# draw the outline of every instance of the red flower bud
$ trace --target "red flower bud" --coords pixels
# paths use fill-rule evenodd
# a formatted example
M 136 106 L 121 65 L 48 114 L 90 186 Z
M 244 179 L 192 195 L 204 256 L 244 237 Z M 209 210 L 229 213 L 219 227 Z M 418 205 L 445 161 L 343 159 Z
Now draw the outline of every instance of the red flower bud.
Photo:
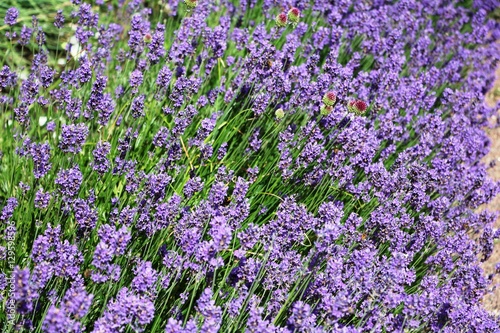
M 152 39 L 152 35 L 150 33 L 146 33 L 143 38 L 143 41 L 147 44 L 151 43 Z
M 361 100 L 353 100 L 348 102 L 348 110 L 351 112 L 353 112 L 359 115 L 363 114 L 367 109 L 368 106 L 367 103 Z
M 288 11 L 288 20 L 294 25 L 295 25 L 299 22 L 300 18 L 300 10 L 297 8 L 294 7 Z
M 336 95 L 334 92 L 330 91 L 323 96 L 323 103 L 328 106 L 332 106 L 335 104 L 336 100 Z
M 280 13 L 275 19 L 277 26 L 282 27 L 286 26 L 287 22 L 287 15 L 284 13 Z

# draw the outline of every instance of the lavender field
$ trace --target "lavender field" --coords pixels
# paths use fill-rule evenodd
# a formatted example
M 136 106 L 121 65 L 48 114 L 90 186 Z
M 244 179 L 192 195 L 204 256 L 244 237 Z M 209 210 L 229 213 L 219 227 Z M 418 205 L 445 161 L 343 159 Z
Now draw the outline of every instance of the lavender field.
M 500 193 L 500 185 L 486 174 L 495 165 L 481 163 L 491 145 L 484 128 L 500 126 L 490 121 L 500 105 L 488 106 L 483 98 L 493 85 L 500 55 L 499 1 L 495 0 L 80 0 L 9 0 L 0 2 L 0 328 L 1 332 L 128 332 L 203 333 L 274 332 L 440 332 L 449 333 L 500 332 L 500 317 L 485 309 L 482 299 L 492 292 L 495 275 L 486 275 L 481 266 L 491 255 L 500 231 L 493 227 L 498 212 L 478 209 Z

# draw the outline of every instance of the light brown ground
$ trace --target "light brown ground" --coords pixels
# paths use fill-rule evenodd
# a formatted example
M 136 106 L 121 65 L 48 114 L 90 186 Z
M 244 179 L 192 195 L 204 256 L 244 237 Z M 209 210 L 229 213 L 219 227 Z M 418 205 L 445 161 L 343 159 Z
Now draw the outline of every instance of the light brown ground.
M 488 170 L 488 173 L 491 178 L 498 181 L 500 180 L 500 128 L 496 128 L 492 129 L 486 129 L 486 131 L 491 140 L 491 146 L 489 154 L 483 159 L 483 163 L 488 164 L 495 159 L 496 165 Z M 500 317 L 500 275 L 496 275 L 493 280 L 491 286 L 492 292 L 483 298 L 483 302 L 487 310 Z M 496 240 L 495 247 L 492 256 L 483 265 L 486 275 L 494 273 L 496 264 L 500 262 L 500 241 Z M 500 67 L 499 67 L 496 74 L 496 82 L 495 87 L 491 90 L 487 96 L 487 100 L 488 104 L 493 105 L 500 99 Z M 495 199 L 484 208 L 492 211 L 500 212 L 500 194 Z M 500 217 L 496 220 L 495 228 L 500 228 Z M 493 117 L 492 122 L 496 122 L 496 117 L 500 117 L 500 110 L 498 110 L 497 115 Z

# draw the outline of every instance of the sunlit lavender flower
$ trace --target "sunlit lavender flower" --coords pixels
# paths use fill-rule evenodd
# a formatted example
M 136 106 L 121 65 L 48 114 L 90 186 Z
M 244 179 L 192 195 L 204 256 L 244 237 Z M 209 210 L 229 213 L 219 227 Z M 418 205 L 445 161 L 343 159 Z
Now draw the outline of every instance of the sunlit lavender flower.
M 83 261 L 82 254 L 78 250 L 76 245 L 70 244 L 68 240 L 63 240 L 65 241 L 60 241 L 56 244 L 54 260 L 53 261 L 54 275 L 59 277 L 75 279 L 78 275 L 80 270 L 80 265 Z
M 83 318 L 87 313 L 90 308 L 94 295 L 86 293 L 85 287 L 82 280 L 78 279 L 75 279 L 70 288 L 66 292 L 63 298 L 61 303 L 62 307 L 66 313 L 70 314 L 77 320 Z
M 105 224 L 100 227 L 98 233 L 100 241 L 95 249 L 92 264 L 97 270 L 92 273 L 92 280 L 95 282 L 105 282 L 110 279 L 116 281 L 119 279 L 121 271 L 121 267 L 111 263 L 114 256 L 123 255 L 126 248 L 131 238 L 129 230 L 124 226 L 116 231 L 116 227 Z
M 197 303 L 197 308 L 203 319 L 203 323 L 201 327 L 201 331 L 206 332 L 218 332 L 221 325 L 222 316 L 222 312 L 221 308 L 215 305 L 215 301 L 212 300 L 212 291 L 208 288 L 203 291 L 203 292 Z
M 132 71 L 130 75 L 129 85 L 133 88 L 133 91 L 137 92 L 137 88 L 142 84 L 143 78 L 143 73 L 139 70 L 135 69 L 137 70 Z
M 59 144 L 59 148 L 64 152 L 76 154 L 80 152 L 83 144 L 84 144 L 89 133 L 89 129 L 84 123 L 64 125 L 63 124 L 61 132 L 61 138 Z
M 77 76 L 80 83 L 84 83 L 89 82 L 92 77 L 92 71 L 91 64 L 87 56 L 83 56 L 79 58 L 80 64 L 80 65 L 76 70 L 76 76 Z
M 0 220 L 5 222 L 6 221 L 10 219 L 13 215 L 15 209 L 18 205 L 18 201 L 16 198 L 12 197 L 8 199 L 7 199 L 6 203 L 3 208 L 0 216 Z
M 50 171 L 51 167 L 51 163 L 49 162 L 50 158 L 50 146 L 47 142 L 42 144 L 32 143 L 30 149 L 30 154 L 33 160 L 34 168 L 33 173 L 34 177 L 38 179 L 42 177 Z
M 85 291 L 84 286 L 74 283 L 75 285 L 68 289 L 59 307 L 57 307 L 53 304 L 49 309 L 42 325 L 44 331 L 57 333 L 78 332 L 82 330 L 82 326 L 79 320 L 87 314 L 94 295 L 88 295 Z
M 43 327 L 44 331 L 56 333 L 61 332 L 59 333 L 67 332 L 67 330 L 73 331 L 76 329 L 70 319 L 66 316 L 64 312 L 52 305 L 49 309 L 46 315 L 43 323 Z
M 114 110 L 115 106 L 115 102 L 114 101 L 109 93 L 104 93 L 107 83 L 108 78 L 104 76 L 98 76 L 93 84 L 91 92 L 89 99 L 87 103 L 87 108 L 91 111 L 97 111 L 99 119 L 99 124 L 106 125 L 109 120 L 111 115 Z M 79 109 L 81 105 L 81 100 L 77 103 L 80 105 L 78 108 Z M 91 118 L 90 113 L 88 118 Z
M 79 229 L 86 230 L 92 230 L 96 225 L 98 219 L 98 215 L 97 210 L 93 209 L 87 200 L 80 199 L 76 199 L 73 205 L 73 209 L 75 217 L 75 220 L 77 224 Z
M 141 93 L 141 95 L 135 97 L 132 101 L 131 107 L 130 107 L 132 115 L 135 118 L 141 117 L 145 115 L 144 110 L 145 95 Z
M 107 172 L 110 168 L 110 162 L 107 156 L 110 152 L 111 148 L 111 144 L 108 142 L 99 142 L 96 146 L 92 153 L 94 158 L 93 167 L 93 169 L 99 173 L 99 174 L 103 174 Z
M 51 68 L 48 66 L 44 65 L 39 69 L 40 73 L 40 80 L 42 87 L 47 88 L 52 84 L 56 71 Z
M 120 331 L 131 323 L 138 329 L 150 323 L 153 318 L 155 310 L 154 305 L 149 299 L 135 295 L 134 293 L 126 288 L 121 288 L 115 299 L 111 300 L 108 304 L 106 310 L 101 317 L 96 321 L 93 332 L 96 333 L 103 332 Z
M 78 166 L 76 166 L 69 169 L 64 169 L 58 172 L 57 176 L 55 180 L 55 184 L 59 186 L 59 189 L 61 193 L 69 197 L 73 197 L 76 196 L 80 188 L 83 178 L 82 174 Z
M 159 22 L 156 29 L 151 38 L 149 45 L 148 44 L 149 51 L 147 55 L 150 62 L 154 64 L 159 62 L 161 58 L 166 55 L 166 51 L 164 47 L 165 26 Z
M 48 207 L 51 197 L 51 193 L 49 192 L 44 192 L 42 187 L 36 193 L 34 203 L 36 208 L 43 209 L 47 207 Z
M 307 304 L 301 301 L 299 301 L 294 304 L 292 309 L 292 313 L 288 321 L 289 325 L 289 329 L 299 331 L 303 331 L 305 332 L 313 330 L 315 325 L 316 319 L 316 315 L 312 314 L 311 307 Z
M 184 186 L 183 191 L 184 194 L 186 198 L 190 198 L 197 192 L 201 191 L 203 188 L 203 182 L 200 177 L 194 177 L 196 178 L 189 179 Z
M 33 30 L 24 25 L 23 24 L 18 41 L 19 45 L 24 46 L 26 46 L 29 42 L 31 38 Z
M 23 103 L 18 107 L 14 109 L 15 118 L 21 125 L 26 126 L 28 125 L 29 121 L 29 109 L 27 105 Z
M 17 8 L 13 7 L 12 7 L 8 9 L 7 10 L 5 15 L 4 22 L 5 24 L 11 26 L 15 25 L 17 23 L 17 19 L 19 14 L 19 10 Z
M 12 273 L 12 277 L 14 285 L 12 298 L 16 303 L 17 308 L 17 312 L 23 314 L 31 312 L 33 310 L 34 304 L 38 297 L 39 296 L 33 283 L 30 279 L 30 273 L 29 269 L 21 269 L 17 265 Z
M 36 41 L 38 46 L 41 47 L 46 43 L 46 36 L 41 27 L 38 27 L 38 30 L 36 31 L 35 40 Z
M 62 10 L 58 10 L 56 14 L 54 22 L 54 26 L 55 26 L 59 29 L 61 29 L 64 25 L 65 19 Z
M 79 25 L 91 28 L 97 26 L 97 24 L 99 16 L 96 12 L 95 15 L 92 11 L 92 7 L 90 4 L 84 3 L 79 6 L 78 11 L 79 12 L 74 13 L 73 12 L 74 16 L 78 18 L 78 23 Z
M 50 121 L 46 124 L 46 128 L 48 132 L 54 132 L 56 128 L 56 124 L 55 121 Z
M 9 66 L 5 65 L 4 65 L 2 69 L 0 71 L 0 87 L 2 88 L 6 88 L 14 86 L 17 84 L 17 74 L 14 72 L 10 70 Z
M 138 264 L 134 271 L 135 276 L 132 282 L 132 288 L 135 292 L 139 294 L 152 293 L 154 290 L 155 284 L 158 278 L 158 274 L 152 267 L 151 262 L 147 261 L 146 262 L 142 262 Z
M 172 73 L 169 67 L 165 66 L 163 67 L 162 67 L 158 73 L 158 76 L 156 82 L 157 86 L 160 88 L 166 89 L 169 86 L 171 78 L 172 78 Z

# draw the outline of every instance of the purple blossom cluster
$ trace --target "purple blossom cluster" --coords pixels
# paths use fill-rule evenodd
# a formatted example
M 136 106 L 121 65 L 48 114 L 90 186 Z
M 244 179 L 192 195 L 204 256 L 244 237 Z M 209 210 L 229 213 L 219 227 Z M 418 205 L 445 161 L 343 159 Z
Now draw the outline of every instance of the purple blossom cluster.
M 102 225 L 98 232 L 100 240 L 95 249 L 92 264 L 96 270 L 92 272 L 92 281 L 101 283 L 107 281 L 110 279 L 116 282 L 120 278 L 121 268 L 119 265 L 112 263 L 113 258 L 119 255 L 123 255 L 127 246 L 130 241 L 131 237 L 129 232 L 125 226 L 116 231 L 112 225 Z
M 29 74 L 5 64 L 0 71 L 0 107 L 6 135 L 1 139 L 0 170 L 0 230 L 7 235 L 17 234 L 15 267 L 10 270 L 1 254 L 0 307 L 15 303 L 15 326 L 46 332 L 451 332 L 498 332 L 500 321 L 480 304 L 494 276 L 486 277 L 479 262 L 489 259 L 500 232 L 492 227 L 497 214 L 476 210 L 500 192 L 500 185 L 487 177 L 487 167 L 480 162 L 490 146 L 483 129 L 496 110 L 482 103 L 500 55 L 496 41 L 500 36 L 500 24 L 492 19 L 493 1 L 353 1 L 180 1 L 146 2 L 139 0 L 104 3 L 72 0 L 72 13 L 56 12 L 53 24 L 62 33 L 69 22 L 75 26 L 75 40 L 68 38 L 65 63 L 52 68 L 54 54 L 45 47 L 47 37 L 36 19 L 9 36 L 12 47 L 34 45 Z M 17 30 L 19 11 L 10 7 L 3 22 Z M 14 292 L 8 294 L 6 278 L 13 280 Z M 0 242 L 0 254 L 6 251 L 6 236 Z M 36 126 L 43 115 L 48 125 Z
M 78 166 L 67 169 L 63 169 L 58 172 L 57 177 L 54 182 L 58 187 L 60 192 L 65 196 L 70 198 L 75 197 L 78 193 L 83 180 L 82 174 Z
M 126 288 L 122 288 L 118 293 L 115 299 L 109 302 L 107 309 L 99 320 L 95 324 L 93 332 L 97 333 L 102 332 L 121 332 L 128 326 L 133 328 L 137 332 L 143 332 L 144 328 L 143 327 L 152 321 L 154 317 L 154 304 L 146 298 L 137 295 L 132 291 Z
M 76 154 L 80 152 L 82 148 L 82 146 L 85 142 L 88 135 L 89 131 L 86 125 L 82 123 L 78 124 L 62 125 L 61 138 L 59 145 L 59 148 L 64 152 L 68 152 Z
M 93 299 L 93 295 L 89 295 L 86 291 L 82 280 L 75 280 L 60 302 L 60 306 L 51 305 L 44 319 L 42 327 L 45 332 L 63 333 L 70 332 L 79 332 L 83 330 L 83 328 L 79 320 L 87 314 Z

